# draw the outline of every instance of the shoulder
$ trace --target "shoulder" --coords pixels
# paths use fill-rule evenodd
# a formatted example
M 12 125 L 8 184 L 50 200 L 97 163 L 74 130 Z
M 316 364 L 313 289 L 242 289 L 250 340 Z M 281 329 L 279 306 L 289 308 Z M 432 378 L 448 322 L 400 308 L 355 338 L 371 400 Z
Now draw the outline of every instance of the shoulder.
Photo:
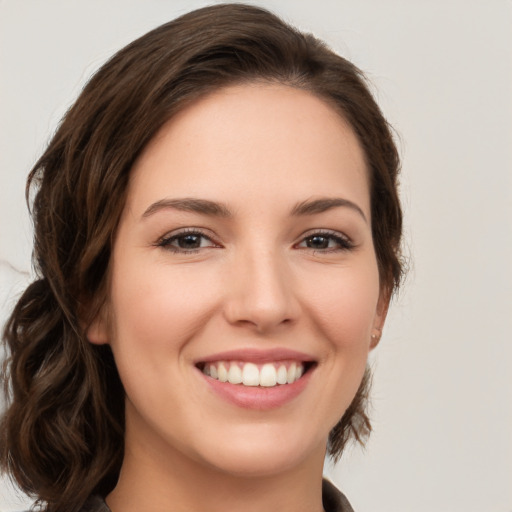
M 322 486 L 322 491 L 323 507 L 326 512 L 354 512 L 349 502 L 345 496 L 329 481 L 324 478 Z

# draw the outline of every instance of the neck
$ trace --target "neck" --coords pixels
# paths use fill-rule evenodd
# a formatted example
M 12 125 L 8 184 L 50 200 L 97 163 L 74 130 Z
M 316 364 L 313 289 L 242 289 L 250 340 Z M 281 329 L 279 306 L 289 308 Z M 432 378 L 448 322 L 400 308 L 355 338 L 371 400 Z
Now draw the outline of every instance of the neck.
M 154 450 L 136 443 L 128 443 L 118 483 L 115 489 L 107 496 L 107 503 L 112 512 L 137 512 L 141 510 L 151 510 L 151 512 L 202 512 L 206 509 L 210 512 L 226 512 L 244 510 L 244 512 L 259 512 L 263 509 L 267 512 L 322 512 L 322 476 L 324 453 L 323 446 L 297 466 L 284 470 L 255 475 L 242 475 L 230 473 L 192 459 L 177 450 L 171 450 L 168 444 L 164 450 Z

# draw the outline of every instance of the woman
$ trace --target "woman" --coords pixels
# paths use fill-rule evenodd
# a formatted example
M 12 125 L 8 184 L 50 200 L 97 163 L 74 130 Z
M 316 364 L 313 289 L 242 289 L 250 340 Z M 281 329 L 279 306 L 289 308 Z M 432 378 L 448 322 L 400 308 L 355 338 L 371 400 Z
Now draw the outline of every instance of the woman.
M 352 510 L 346 499 L 321 477 L 325 452 L 337 459 L 351 436 L 363 442 L 371 429 L 365 410 L 369 376 L 365 369 L 368 352 L 379 342 L 389 301 L 400 280 L 401 211 L 397 194 L 398 156 L 389 128 L 357 68 L 311 36 L 300 33 L 263 9 L 230 3 L 197 10 L 150 32 L 119 52 L 95 74 L 62 122 L 51 143 L 30 174 L 28 187 L 34 187 L 35 261 L 40 277 L 25 290 L 6 327 L 5 336 L 11 356 L 6 377 L 13 396 L 1 424 L 1 461 L 4 469 L 49 511 L 221 510 Z

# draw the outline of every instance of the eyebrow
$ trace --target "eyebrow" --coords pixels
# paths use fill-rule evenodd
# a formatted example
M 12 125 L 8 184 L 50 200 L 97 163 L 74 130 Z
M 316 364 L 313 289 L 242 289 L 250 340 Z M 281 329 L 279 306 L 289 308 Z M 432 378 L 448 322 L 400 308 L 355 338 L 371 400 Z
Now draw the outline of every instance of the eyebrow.
M 192 212 L 210 216 L 226 218 L 232 217 L 232 213 L 227 206 L 221 203 L 205 199 L 191 198 L 166 198 L 155 202 L 146 209 L 142 216 L 144 218 L 148 217 L 162 210 L 169 209 Z M 291 211 L 291 216 L 305 216 L 319 214 L 334 208 L 341 207 L 346 207 L 355 211 L 367 222 L 366 216 L 360 207 L 356 203 L 343 198 L 335 197 L 333 198 L 322 198 L 300 202 L 293 207 Z
M 313 200 L 307 200 L 297 204 L 292 210 L 292 215 L 300 216 L 305 215 L 312 215 L 325 212 L 333 208 L 342 207 L 346 207 L 351 209 L 358 213 L 367 223 L 368 221 L 362 209 L 355 203 L 343 198 L 335 197 L 333 198 L 321 198 Z
M 172 199 L 165 198 L 150 205 L 145 211 L 142 216 L 143 218 L 148 217 L 164 209 L 174 209 L 182 211 L 188 211 L 216 217 L 229 217 L 232 215 L 229 209 L 224 205 L 220 203 L 208 200 L 192 198 Z

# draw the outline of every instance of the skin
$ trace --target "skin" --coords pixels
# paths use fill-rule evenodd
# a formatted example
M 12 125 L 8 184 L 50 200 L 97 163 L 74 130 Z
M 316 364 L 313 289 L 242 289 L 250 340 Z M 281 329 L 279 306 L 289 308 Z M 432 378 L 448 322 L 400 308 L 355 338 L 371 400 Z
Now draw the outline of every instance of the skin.
M 321 511 L 321 476 L 328 434 L 350 404 L 361 381 L 369 351 L 374 347 L 371 336 L 383 327 L 387 303 L 380 290 L 378 269 L 371 233 L 370 199 L 364 155 L 351 128 L 328 104 L 307 92 L 280 85 L 257 84 L 227 87 L 188 106 L 165 125 L 144 151 L 132 171 L 126 204 L 113 248 L 109 303 L 87 331 L 91 343 L 110 343 L 126 392 L 126 452 L 119 483 L 106 500 L 113 512 L 181 510 Z M 284 405 L 266 411 L 239 407 L 213 393 L 194 363 L 215 353 L 241 348 L 263 350 L 281 347 L 308 353 L 316 364 L 302 393 Z M 192 197 L 221 203 L 231 214 L 227 216 L 176 208 L 161 202 Z M 351 203 L 308 214 L 292 214 L 298 204 L 322 198 L 340 198 Z M 201 246 L 192 252 L 179 247 L 185 240 L 176 236 L 191 227 L 207 236 L 196 238 Z

